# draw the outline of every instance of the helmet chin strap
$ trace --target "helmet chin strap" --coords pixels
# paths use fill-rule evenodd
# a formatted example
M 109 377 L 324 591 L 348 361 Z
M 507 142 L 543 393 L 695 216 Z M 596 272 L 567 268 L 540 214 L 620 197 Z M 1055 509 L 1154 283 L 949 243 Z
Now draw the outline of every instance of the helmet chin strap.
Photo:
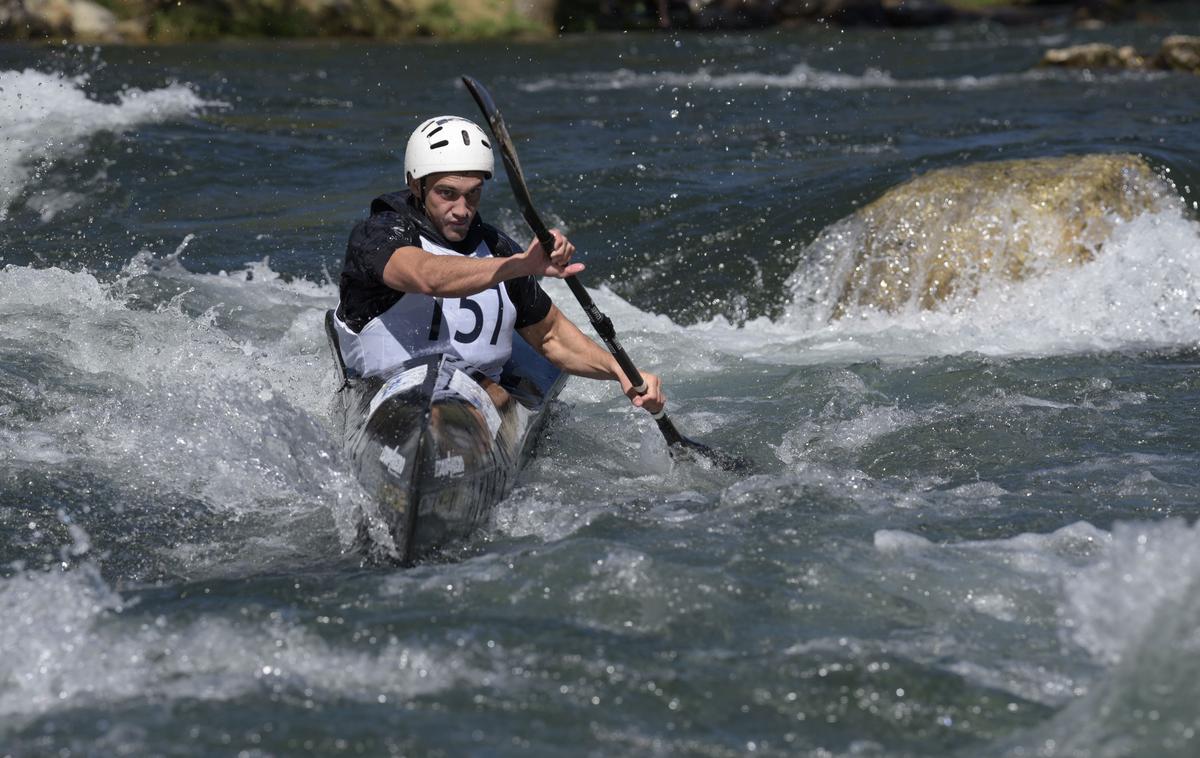
M 419 207 L 423 215 L 431 221 L 433 220 L 430 216 L 426 200 L 428 192 L 426 177 L 420 177 L 417 181 Z
M 440 234 L 441 230 L 437 225 L 429 211 L 426 200 L 428 194 L 427 179 L 425 176 L 417 180 L 419 192 L 419 206 L 423 215 L 437 228 Z

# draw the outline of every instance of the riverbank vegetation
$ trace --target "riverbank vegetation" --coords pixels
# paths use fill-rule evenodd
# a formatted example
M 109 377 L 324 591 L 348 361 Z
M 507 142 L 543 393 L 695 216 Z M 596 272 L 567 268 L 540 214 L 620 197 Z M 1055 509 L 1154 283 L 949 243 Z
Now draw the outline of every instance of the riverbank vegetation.
M 97 42 L 170 42 L 249 37 L 348 37 L 389 39 L 428 36 L 444 38 L 475 38 L 552 35 L 564 32 L 639 28 L 732 29 L 820 23 L 841 25 L 918 26 L 990 19 L 1003 23 L 1102 22 L 1132 17 L 1154 4 L 1172 0 L 184 0 L 10 0 L 0 4 L 0 38 L 67 39 Z

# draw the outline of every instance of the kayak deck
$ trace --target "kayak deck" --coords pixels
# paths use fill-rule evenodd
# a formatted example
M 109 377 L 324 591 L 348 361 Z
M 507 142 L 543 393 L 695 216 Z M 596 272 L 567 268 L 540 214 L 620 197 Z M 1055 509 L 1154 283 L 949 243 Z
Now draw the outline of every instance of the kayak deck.
M 335 363 L 343 381 L 337 395 L 335 412 L 340 418 L 344 450 L 350 455 L 357 479 L 376 502 L 400 563 L 409 564 L 467 537 L 490 520 L 494 506 L 510 492 L 521 469 L 533 454 L 551 402 L 561 390 L 568 377 L 514 334 L 513 353 L 498 383 L 503 392 L 492 389 L 497 398 L 507 396 L 499 404 L 455 356 L 436 354 L 410 360 L 386 376 L 359 378 L 346 372 L 333 325 L 333 311 L 326 312 L 325 325 Z M 360 529 L 360 539 L 367 539 L 365 530 Z

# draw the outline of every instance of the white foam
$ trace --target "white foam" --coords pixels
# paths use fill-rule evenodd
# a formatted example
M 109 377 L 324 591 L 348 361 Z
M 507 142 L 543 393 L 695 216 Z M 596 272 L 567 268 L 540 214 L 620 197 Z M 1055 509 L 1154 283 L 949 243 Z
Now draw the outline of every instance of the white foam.
M 178 297 L 153 309 L 128 306 L 126 292 L 137 287 L 129 278 L 108 286 L 87 273 L 11 266 L 0 269 L 0 314 L 7 339 L 23 344 L 33 359 L 65 371 L 67 383 L 51 382 L 40 392 L 50 400 L 48 411 L 29 426 L 4 432 L 25 449 L 24 463 L 35 466 L 79 463 L 94 471 L 106 472 L 132 491 L 171 493 L 203 502 L 210 510 L 239 514 L 269 514 L 270 533 L 245 529 L 240 542 L 247 561 L 262 563 L 280 552 L 304 551 L 315 515 L 332 514 L 344 544 L 353 539 L 353 511 L 367 501 L 326 422 L 335 380 L 320 324 L 322 311 L 333 303 L 332 291 L 309 283 L 286 283 L 266 275 L 239 282 L 235 277 L 172 271 L 201 303 L 220 302 L 194 315 L 185 312 Z M 240 550 L 226 546 L 217 556 L 199 546 L 182 546 L 178 558 L 194 572 L 200 559 L 220 565 Z M 236 320 L 224 331 L 213 325 L 211 315 L 226 308 L 253 323 L 244 336 Z
M 1200 223 L 1186 216 L 1181 203 L 1169 202 L 1166 209 L 1116 223 L 1095 259 L 1083 265 L 1053 269 L 1019 282 L 987 280 L 976 295 L 957 299 L 938 310 L 909 309 L 894 314 L 861 307 L 830 323 L 833 304 L 829 291 L 814 291 L 816 274 L 805 276 L 811 264 L 802 262 L 793 276 L 793 303 L 780 318 L 757 317 L 737 326 L 722 316 L 684 327 L 663 316 L 639 309 L 603 286 L 591 292 L 599 307 L 611 317 L 628 352 L 642 368 L 669 376 L 683 369 L 691 376 L 729 372 L 747 359 L 771 364 L 806 365 L 877 359 L 904 360 L 969 353 L 999 356 L 1043 356 L 1095 351 L 1154 349 L 1196 345 L 1200 331 Z M 613 397 L 610 387 L 590 382 L 572 382 L 563 397 L 573 401 L 598 402 Z M 557 303 L 575 322 L 586 326 L 586 319 L 563 284 L 551 280 L 544 284 Z M 851 239 L 835 255 L 852 256 Z M 1048 402 L 1037 398 L 1025 398 L 1029 405 Z M 1141 402 L 1134 394 L 1119 402 Z
M 916 535 L 882 529 L 877 533 L 876 546 L 891 552 L 904 552 L 910 549 L 935 547 L 946 550 L 978 551 L 1005 558 L 1005 563 L 1024 571 L 1043 574 L 1074 573 L 1068 567 L 1072 565 L 1078 566 L 1110 542 L 1110 534 L 1086 522 L 1076 522 L 1047 534 L 1026 533 L 1003 539 L 955 542 L 937 545 Z
M 59 440 L 47 433 L 36 431 L 12 431 L 0 428 L 0 445 L 11 460 L 17 462 L 53 465 L 67 462 L 71 458 L 61 449 Z
M 836 91 L 880 89 L 895 90 L 899 89 L 964 91 L 988 89 L 1046 81 L 1074 82 L 1081 78 L 1102 82 L 1128 82 L 1132 77 L 1140 81 L 1163 76 L 1156 72 L 1124 72 L 1098 75 L 1055 69 L 1037 69 L 1016 73 L 953 77 L 897 78 L 887 71 L 869 68 L 858 74 L 822 70 L 800 62 L 786 72 L 740 71 L 715 72 L 707 66 L 692 72 L 658 72 L 642 73 L 627 69 L 548 77 L 525 83 L 520 88 L 529 92 L 565 89 L 595 91 L 676 88 L 692 90 L 762 89 Z
M 398 704 L 415 697 L 457 686 L 463 681 L 485 685 L 496 676 L 471 664 L 463 656 L 413 647 L 395 638 L 383 637 L 371 645 L 338 646 L 306 628 L 279 618 L 277 614 L 235 620 L 213 616 L 169 618 L 138 613 L 138 607 L 124 602 L 103 582 L 93 567 L 69 572 L 26 573 L 0 581 L 0 610 L 6 622 L 0 626 L 0 684 L 0 715 L 9 719 L 42 715 L 56 710 L 133 699 L 168 699 L 231 700 L 264 690 Z
M 899 530 L 877 530 L 873 537 L 874 547 L 884 554 L 901 554 L 924 550 L 932 547 L 933 543 L 924 537 Z
M 10 266 L 0 269 L 0 316 L 6 323 L 5 337 L 31 345 L 34 352 L 73 371 L 72 383 L 95 388 L 81 396 L 75 387 L 65 390 L 64 411 L 41 419 L 34 428 L 9 433 L 28 448 L 27 464 L 81 463 L 146 491 L 175 492 L 200 500 L 214 510 L 238 514 L 270 513 L 277 535 L 245 533 L 237 546 L 178 543 L 168 557 L 194 574 L 269 553 L 300 549 L 293 534 L 321 503 L 330 505 L 344 544 L 353 540 L 356 509 L 370 505 L 326 425 L 335 381 L 321 323 L 324 310 L 337 303 L 334 284 L 282 279 L 265 259 L 229 273 L 197 274 L 185 267 L 186 243 L 172 253 L 161 258 L 145 250 L 134 257 L 113 284 L 102 283 L 89 273 Z M 548 467 L 543 487 L 517 491 L 498 514 L 498 530 L 513 536 L 537 535 L 550 540 L 577 531 L 598 515 L 612 512 L 611 497 L 633 499 L 650 489 L 670 492 L 676 484 L 657 429 L 647 414 L 632 407 L 612 382 L 575 381 L 568 386 L 572 402 L 599 407 L 606 418 L 594 431 L 614 446 L 614 489 L 592 503 L 560 504 L 579 472 L 571 466 Z M 593 292 L 598 303 L 633 330 L 627 344 L 647 370 L 667 371 L 696 351 L 683 328 L 666 318 L 636 309 L 604 288 Z M 675 407 L 676 416 L 694 435 L 721 422 L 718 416 Z M 546 285 L 586 330 L 586 320 L 561 281 Z M 628 446 L 630 428 L 640 430 L 641 445 Z M 673 346 L 666 355 L 648 348 L 659 342 Z M 632 469 L 643 476 L 622 476 Z
M 501 533 L 512 537 L 535 536 L 548 542 L 560 540 L 586 526 L 595 519 L 611 511 L 611 506 L 598 500 L 586 502 L 577 499 L 570 503 L 563 502 L 560 493 L 544 487 L 524 486 L 518 488 L 497 508 L 494 527 Z
M 1070 637 L 1106 663 L 1119 663 L 1130 649 L 1136 649 L 1141 641 L 1165 615 L 1193 614 L 1196 606 L 1194 599 L 1200 592 L 1200 526 L 1190 526 L 1177 518 L 1158 523 L 1119 523 L 1114 526 L 1110 544 L 1100 560 L 1068 581 L 1062 616 Z M 1196 647 L 1197 641 L 1176 641 Z
M 0 71 L 0 132 L 5 136 L 0 142 L 0 220 L 5 219 L 10 205 L 36 177 L 40 163 L 68 158 L 78 153 L 91 135 L 103 132 L 120 132 L 141 124 L 156 123 L 193 114 L 205 107 L 219 104 L 204 100 L 185 84 L 174 84 L 155 90 L 127 89 L 117 95 L 115 102 L 107 103 L 91 98 L 86 90 L 87 77 L 70 77 L 27 69 L 21 71 Z M 64 208 L 79 202 L 79 197 L 65 196 L 39 200 L 37 209 L 45 219 Z
M 1089 564 L 1063 577 L 1059 615 L 1064 655 L 1080 647 L 1104 668 L 1099 676 L 1091 675 L 1069 691 L 1073 698 L 1052 719 L 1008 741 L 1008 748 L 996 754 L 1062 756 L 1195 755 L 1195 705 L 1198 696 L 1200 636 L 1200 528 L 1175 519 L 1156 523 L 1118 523 Z
M 784 316 L 774 321 L 763 316 L 736 327 L 721 317 L 686 330 L 720 352 L 765 362 L 803 365 L 879 358 L 902 359 L 969 353 L 1002 356 L 1033 356 L 1095 351 L 1165 348 L 1196 345 L 1200 327 L 1200 224 L 1185 217 L 1178 207 L 1118 223 L 1098 256 L 1085 265 L 1052 270 L 1020 282 L 989 281 L 973 297 L 960 299 L 938 310 L 909 309 L 893 314 L 862 307 L 833 322 L 827 322 L 832 305 L 828 297 L 809 297 L 810 281 L 798 282 L 793 305 Z
M 936 542 L 902 530 L 878 530 L 873 537 L 877 561 L 866 561 L 865 576 L 879 585 L 878 592 L 898 596 L 922 609 L 932 627 L 923 634 L 889 643 L 897 653 L 956 673 L 976 683 L 1055 707 L 1081 693 L 1080 671 L 1092 672 L 1089 655 L 1074 645 L 1060 649 L 1058 615 L 1064 581 L 1081 573 L 1101 559 L 1111 541 L 1108 533 L 1082 521 L 1047 534 L 1027 533 L 1004 539 Z
M 933 558 L 946 576 L 957 575 L 955 582 L 944 580 L 945 586 L 986 576 L 989 584 L 965 596 L 975 610 L 1004 619 L 1011 618 L 1015 604 L 1008 593 L 1017 581 L 1033 580 L 1060 598 L 1056 605 L 1064 640 L 1080 646 L 1105 665 L 1120 664 L 1127 655 L 1143 652 L 1148 636 L 1159 635 L 1166 626 L 1193 628 L 1200 618 L 1189 620 L 1200 607 L 1200 525 L 1190 525 L 1176 518 L 1160 522 L 1117 522 L 1110 533 L 1080 521 L 1047 534 L 1025 533 L 1007 539 L 957 542 L 940 544 L 901 530 L 878 530 L 874 536 L 875 549 L 893 561 L 909 563 L 921 555 Z M 1192 640 L 1172 640 L 1172 645 L 1192 646 L 1200 643 Z M 1163 625 L 1164 617 L 1173 619 L 1170 625 Z
M 88 632 L 94 624 L 122 607 L 122 601 L 100 578 L 94 567 L 86 566 L 83 570 L 67 573 L 25 573 L 0 581 L 0 610 L 6 621 L 0 628 L 0 648 L 6 652 L 0 660 L 0 680 L 6 684 L 0 690 L 0 713 L 7 715 L 18 713 L 38 713 L 57 702 L 85 691 L 92 685 L 86 677 L 71 683 L 64 682 L 62 677 L 72 669 L 64 658 L 70 657 L 74 662 L 84 657 L 96 657 L 101 653 L 88 644 Z

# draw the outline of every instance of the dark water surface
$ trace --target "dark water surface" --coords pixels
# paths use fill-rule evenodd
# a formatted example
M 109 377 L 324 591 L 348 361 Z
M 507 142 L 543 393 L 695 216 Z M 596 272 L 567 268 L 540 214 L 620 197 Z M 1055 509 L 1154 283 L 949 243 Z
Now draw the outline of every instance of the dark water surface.
M 1200 32 L 1196 14 L 1091 31 L 975 27 L 897 32 L 818 30 L 718 36 L 600 36 L 537 44 L 233 44 L 150 49 L 0 46 L 0 753 L 17 755 L 584 754 L 955 756 L 1195 756 L 1200 747 L 1200 314 L 1200 77 L 1160 73 L 1088 73 L 1033 70 L 1043 48 L 1095 40 L 1155 49 L 1166 32 Z M 421 118 L 441 112 L 475 115 L 459 74 L 482 78 L 504 109 L 542 213 L 571 234 L 588 266 L 585 278 L 639 363 L 665 376 L 678 424 L 690 435 L 755 460 L 759 472 L 744 476 L 670 464 L 650 422 L 604 384 L 574 380 L 536 460 L 486 533 L 445 560 L 408 570 L 363 565 L 347 549 L 363 498 L 330 432 L 331 369 L 320 328 L 349 228 L 375 193 L 398 187 L 405 138 Z M 986 159 L 1136 151 L 1174 183 L 1170 208 L 1119 224 L 1094 262 L 1018 284 L 998 283 L 944 312 L 856 312 L 832 325 L 798 285 L 816 235 L 890 187 L 931 169 Z M 486 194 L 484 216 L 527 238 L 502 182 Z M 549 290 L 577 318 L 565 286 Z

